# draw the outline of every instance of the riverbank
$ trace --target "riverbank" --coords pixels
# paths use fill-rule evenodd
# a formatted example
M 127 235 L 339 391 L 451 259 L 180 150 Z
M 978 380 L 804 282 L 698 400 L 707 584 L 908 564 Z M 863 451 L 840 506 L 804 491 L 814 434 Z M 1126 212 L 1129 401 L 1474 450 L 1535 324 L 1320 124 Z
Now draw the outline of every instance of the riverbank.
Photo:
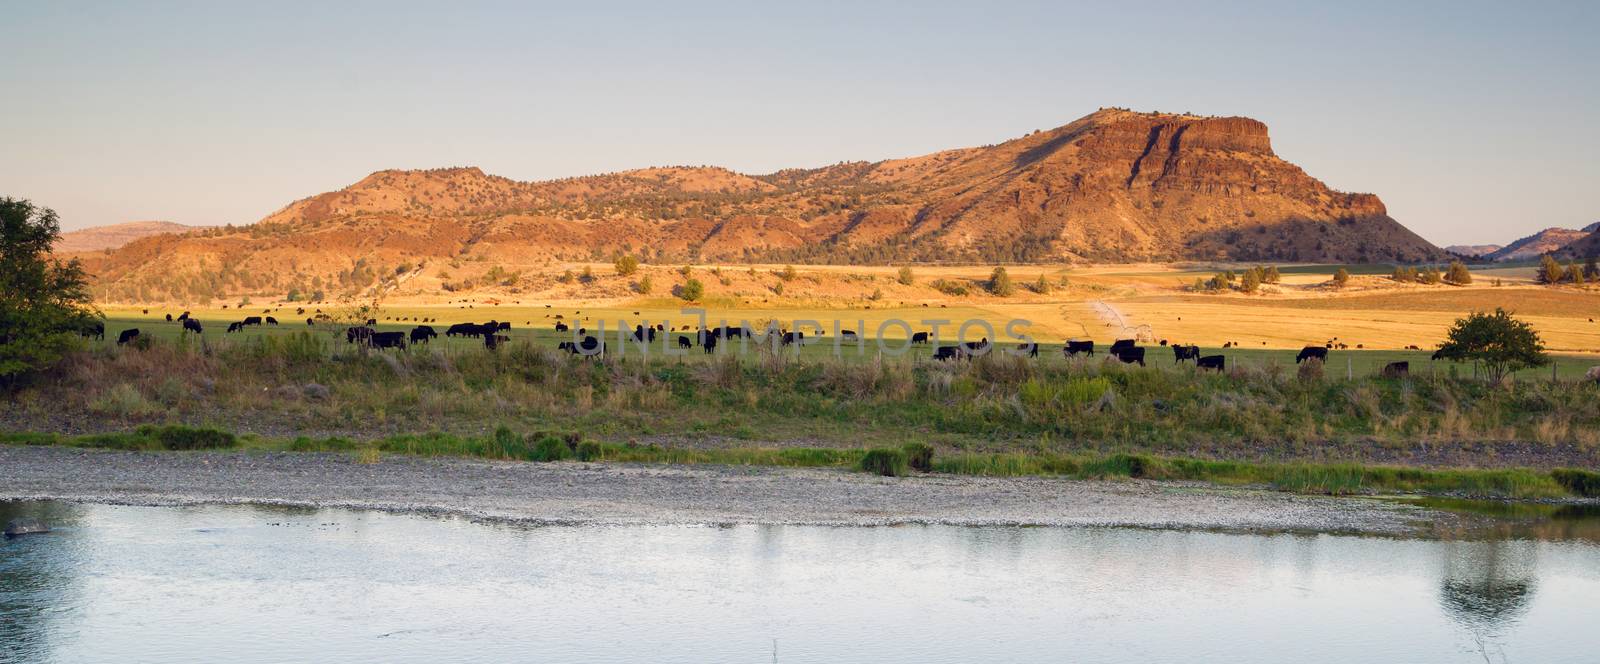
M 272 452 L 130 452 L 54 447 L 0 446 L 0 499 L 44 499 L 138 505 L 243 504 L 371 509 L 545 524 L 643 525 L 700 524 L 882 525 L 911 524 L 1070 526 L 1112 526 L 1396 534 L 1412 534 L 1461 517 L 1384 501 L 1312 496 L 1146 480 L 1095 481 L 1026 477 L 1003 478 L 935 475 L 887 478 L 835 469 L 696 465 L 688 466 L 572 462 L 549 464 L 393 455 L 368 463 L 347 454 Z

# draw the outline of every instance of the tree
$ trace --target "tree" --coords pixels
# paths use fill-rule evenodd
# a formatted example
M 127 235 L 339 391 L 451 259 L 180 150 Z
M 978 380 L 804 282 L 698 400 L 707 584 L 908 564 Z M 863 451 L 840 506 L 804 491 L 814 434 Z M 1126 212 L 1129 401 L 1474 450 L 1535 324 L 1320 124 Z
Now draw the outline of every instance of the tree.
M 1591 281 L 1600 276 L 1600 266 L 1597 266 L 1597 261 L 1596 257 L 1592 255 L 1586 258 L 1584 265 L 1584 276 Z
M 624 276 L 629 276 L 637 272 L 639 265 L 639 260 L 632 255 L 624 254 L 616 259 L 614 264 L 617 274 Z
M 641 294 L 647 295 L 650 294 L 653 288 L 653 282 L 650 275 L 646 274 L 641 276 L 636 285 L 636 291 Z
M 1344 268 L 1340 267 L 1334 274 L 1332 278 L 1332 283 L 1339 288 L 1343 288 L 1348 282 L 1350 278 L 1349 272 Z
M 1278 268 L 1275 266 L 1268 266 L 1265 271 L 1263 281 L 1270 284 L 1277 284 L 1281 282 L 1281 274 Z
M 677 288 L 677 295 L 683 300 L 692 302 L 701 299 L 704 294 L 704 286 L 699 280 L 690 278 L 681 286 Z
M 914 283 L 914 276 L 912 270 L 909 266 L 902 266 L 898 272 L 897 280 L 900 284 L 909 286 Z
M 1034 291 L 1040 294 L 1049 294 L 1052 290 L 1052 285 L 1047 279 L 1044 273 L 1041 273 L 1038 278 L 1033 287 Z
M 991 274 L 988 284 L 988 289 L 993 295 L 1004 297 L 1014 294 L 1014 287 L 1007 272 L 1004 267 L 996 267 Z
M 1489 383 L 1499 384 L 1508 373 L 1523 369 L 1547 365 L 1550 360 L 1544 352 L 1542 341 L 1531 325 L 1513 317 L 1503 309 L 1497 308 L 1494 313 L 1476 312 L 1456 321 L 1447 334 L 1447 341 L 1438 348 L 1437 357 L 1460 362 L 1468 360 L 1483 363 Z
M 1259 290 L 1260 284 L 1260 274 L 1258 270 L 1252 269 L 1244 273 L 1241 282 L 1241 289 L 1244 293 L 1251 294 L 1255 293 Z
M 1472 283 L 1472 277 L 1470 272 L 1466 266 L 1459 260 L 1453 260 L 1450 264 L 1444 277 L 1444 282 L 1454 285 L 1468 285 Z
M 1436 285 L 1443 281 L 1443 275 L 1437 268 L 1430 266 L 1424 269 L 1419 279 L 1423 284 Z
M 0 383 L 9 384 L 28 374 L 54 365 L 76 342 L 77 333 L 99 324 L 100 314 L 93 308 L 86 277 L 78 261 L 63 262 L 51 256 L 51 248 L 60 236 L 59 220 L 53 210 L 35 207 L 30 201 L 0 197 Z
M 1538 273 L 1538 282 L 1545 284 L 1555 284 L 1560 282 L 1565 275 L 1565 272 L 1560 264 L 1551 256 L 1547 254 L 1541 257 L 1540 267 Z

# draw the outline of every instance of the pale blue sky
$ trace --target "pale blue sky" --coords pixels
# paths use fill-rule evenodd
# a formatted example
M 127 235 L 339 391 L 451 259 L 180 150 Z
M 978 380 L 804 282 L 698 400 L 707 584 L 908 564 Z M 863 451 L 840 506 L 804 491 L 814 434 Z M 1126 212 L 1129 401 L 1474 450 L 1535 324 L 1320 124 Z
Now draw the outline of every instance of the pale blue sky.
M 348 185 L 374 170 L 469 165 L 517 179 L 541 179 L 666 164 L 716 164 L 747 172 L 916 155 L 946 148 L 991 143 L 1068 122 L 1103 106 L 1257 117 L 1269 124 L 1277 152 L 1338 189 L 1378 193 L 1396 218 L 1436 243 L 1503 242 L 1546 226 L 1579 226 L 1600 219 L 1600 3 L 1136 3 L 874 3 L 870 2 L 564 3 L 535 8 L 518 3 L 83 3 L 0 1 L 0 195 L 23 196 L 58 210 L 68 228 L 138 219 L 164 219 L 192 224 L 249 223 L 295 199 Z

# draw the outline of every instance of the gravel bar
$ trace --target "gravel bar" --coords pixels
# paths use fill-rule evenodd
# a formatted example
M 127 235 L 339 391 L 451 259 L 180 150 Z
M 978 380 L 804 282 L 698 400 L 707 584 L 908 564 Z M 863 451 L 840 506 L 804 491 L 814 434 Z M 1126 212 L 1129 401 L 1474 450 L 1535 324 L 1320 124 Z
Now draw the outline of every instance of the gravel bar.
M 1387 501 L 1322 497 L 1184 483 L 1131 480 L 1096 481 L 1049 478 L 994 478 L 940 475 L 892 479 L 838 469 L 591 463 L 532 463 L 389 455 L 374 463 L 358 463 L 351 455 L 277 452 L 128 452 L 59 447 L 0 446 L 0 499 L 42 499 L 138 505 L 252 504 L 347 508 L 466 516 L 470 518 L 549 524 L 643 525 L 696 524 L 774 524 L 864 526 L 906 524 L 1069 526 L 1114 526 L 1258 531 L 1267 530 L 1405 535 L 1417 533 L 1447 515 Z

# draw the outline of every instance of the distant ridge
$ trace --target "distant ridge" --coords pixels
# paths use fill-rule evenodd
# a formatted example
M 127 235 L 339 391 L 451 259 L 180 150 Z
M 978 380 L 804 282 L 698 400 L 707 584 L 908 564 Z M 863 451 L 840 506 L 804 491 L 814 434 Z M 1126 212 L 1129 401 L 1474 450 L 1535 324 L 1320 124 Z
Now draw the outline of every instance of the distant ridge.
M 118 248 L 138 239 L 155 235 L 178 233 L 205 228 L 162 221 L 135 221 L 87 228 L 62 233 L 54 248 L 57 253 L 68 253 L 105 250 Z
M 807 263 L 1015 262 L 1208 260 L 1337 262 L 1413 262 L 1442 259 L 1446 254 L 1390 218 L 1378 196 L 1336 192 L 1273 152 L 1265 123 L 1248 118 L 1136 112 L 1112 107 L 1058 127 L 987 146 L 947 150 L 923 156 L 749 175 L 707 166 L 662 167 L 540 182 L 519 182 L 470 167 L 414 171 L 380 170 L 345 188 L 296 201 L 251 226 L 137 240 L 90 266 L 113 292 L 201 295 L 360 282 L 350 274 L 461 259 L 517 265 L 600 259 L 625 251 L 658 262 L 760 261 Z

